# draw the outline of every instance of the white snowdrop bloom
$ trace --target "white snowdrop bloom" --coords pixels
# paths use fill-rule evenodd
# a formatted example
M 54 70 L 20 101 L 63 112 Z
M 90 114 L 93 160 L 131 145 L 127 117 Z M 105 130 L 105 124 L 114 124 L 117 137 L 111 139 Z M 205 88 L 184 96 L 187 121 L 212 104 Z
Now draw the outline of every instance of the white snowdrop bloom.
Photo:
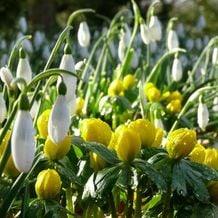
M 175 58 L 173 62 L 172 69 L 172 77 L 173 81 L 179 82 L 182 78 L 183 74 L 183 72 L 181 62 L 178 58 Z
M 156 17 L 158 16 L 151 16 L 149 24 L 150 35 L 150 39 L 153 41 L 160 41 L 162 36 L 162 29 L 161 24 L 158 18 Z
M 35 151 L 36 149 L 34 135 L 35 131 L 33 125 L 32 118 L 29 111 L 25 110 L 19 110 L 15 119 L 14 126 L 12 131 L 11 144 L 11 151 L 13 160 L 16 167 L 20 172 L 25 172 L 25 173 L 29 171 L 33 163 Z
M 218 65 L 218 47 L 217 47 L 213 49 L 212 56 L 212 64 L 214 65 Z
M 143 22 L 143 23 L 140 24 L 140 30 L 141 38 L 144 44 L 147 44 L 145 45 L 149 44 L 151 40 L 149 34 L 149 29 L 147 25 Z
M 18 23 L 19 27 L 23 33 L 26 33 L 27 31 L 27 22 L 25 17 L 20 17 L 20 20 L 19 18 Z
M 0 77 L 3 82 L 7 87 L 11 89 L 12 87 L 11 88 L 11 83 L 13 79 L 13 77 L 11 71 L 6 67 L 2 67 L 0 70 Z
M 155 118 L 154 120 L 154 124 L 155 128 L 162 128 L 164 131 L 164 126 L 162 120 L 159 118 Z
M 186 45 L 187 50 L 191 50 L 194 46 L 194 41 L 191 39 L 187 39 L 185 43 Z
M 43 46 L 42 57 L 46 60 L 50 57 L 50 53 L 51 53 L 48 45 L 44 45 L 46 46 Z
M 0 93 L 0 123 L 1 123 L 6 119 L 7 115 L 7 110 L 4 98 L 3 99 L 3 95 L 4 94 Z
M 218 96 L 216 96 L 213 101 L 213 105 L 212 109 L 214 112 L 218 112 Z
M 82 70 L 85 65 L 86 61 L 86 59 L 83 59 L 85 60 L 80 61 L 75 64 L 75 70 L 77 71 Z
M 34 46 L 38 49 L 43 43 L 45 39 L 45 37 L 44 33 L 43 33 L 40 31 L 36 31 L 34 35 L 34 39 L 33 40 Z
M 197 38 L 195 41 L 195 45 L 196 49 L 200 51 L 202 49 L 203 45 L 201 38 Z
M 71 116 L 75 114 L 76 108 L 76 100 L 77 98 L 75 94 L 74 95 L 73 94 L 71 98 L 68 102 L 68 105 L 70 113 Z
M 128 25 L 126 23 L 124 26 L 124 40 L 126 44 L 128 44 L 131 38 L 131 32 Z
M 70 113 L 68 103 L 65 95 L 58 95 L 58 96 L 54 105 L 51 112 L 48 123 L 48 132 L 49 136 L 54 143 L 57 144 L 58 144 L 67 136 L 70 124 Z
M 83 47 L 85 47 L 89 46 L 91 37 L 88 25 L 86 25 L 88 24 L 84 21 L 80 23 L 77 36 L 79 44 Z
M 125 39 L 125 36 L 123 32 L 121 32 L 120 41 L 119 40 L 118 51 L 118 56 L 120 61 L 122 62 L 124 60 L 126 47 L 125 41 L 124 37 Z
M 209 120 L 209 115 L 208 108 L 206 104 L 200 102 L 198 106 L 197 117 L 197 122 L 200 128 L 201 128 L 204 132 L 208 124 Z
M 138 67 L 139 59 L 139 55 L 137 50 L 135 50 L 134 53 L 132 62 L 131 66 L 134 68 Z
M 170 51 L 174 49 L 179 48 L 179 43 L 177 34 L 175 30 L 170 30 L 168 34 L 167 41 L 167 46 L 169 50 Z
M 26 82 L 28 85 L 32 79 L 32 70 L 30 66 L 29 61 L 26 56 L 24 51 L 23 50 L 22 48 L 20 51 L 20 55 L 18 64 L 16 73 L 16 77 L 19 78 L 23 78 Z M 17 86 L 21 89 L 20 85 Z

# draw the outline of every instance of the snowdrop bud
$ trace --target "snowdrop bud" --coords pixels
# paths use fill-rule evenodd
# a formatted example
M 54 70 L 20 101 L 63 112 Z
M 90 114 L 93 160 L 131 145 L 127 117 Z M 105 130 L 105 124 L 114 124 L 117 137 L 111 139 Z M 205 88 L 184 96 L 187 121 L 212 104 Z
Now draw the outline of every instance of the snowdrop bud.
M 3 66 L 0 70 L 0 77 L 1 79 L 7 87 L 11 89 L 12 87 L 11 88 L 11 83 L 13 79 L 12 73 L 11 72 L 8 68 L 4 67 Z
M 212 56 L 212 64 L 214 65 L 218 65 L 218 47 L 217 47 L 213 49 Z
M 66 93 L 66 85 L 64 91 L 64 84 L 62 81 L 59 86 L 59 94 L 53 107 L 51 113 L 49 117 L 48 128 L 48 133 L 53 143 L 58 144 L 66 137 L 69 129 L 70 123 L 70 113 L 68 103 L 66 97 L 64 93 Z
M 124 40 L 125 36 L 123 32 L 121 32 L 121 35 L 118 47 L 118 56 L 121 62 L 124 60 L 126 47 L 125 40 L 125 38 Z
M 116 49 L 113 41 L 112 40 L 109 44 L 109 48 L 112 56 L 114 59 L 116 56 Z
M 172 69 L 172 77 L 173 81 L 179 82 L 182 78 L 183 73 L 182 70 L 182 66 L 180 60 L 177 58 L 175 58 L 173 62 Z
M 33 51 L 33 47 L 31 41 L 27 39 L 26 38 L 23 42 L 23 46 L 28 53 L 32 53 Z
M 24 50 L 21 48 L 19 52 L 19 60 L 16 73 L 16 77 L 19 78 L 23 78 L 26 82 L 27 84 L 30 83 L 30 82 L 32 78 L 32 71 L 30 66 L 29 61 L 26 56 Z M 20 88 L 19 84 L 18 87 Z
M 85 60 L 80 61 L 75 64 L 75 70 L 77 71 L 82 70 L 85 65 L 86 61 L 86 59 L 83 59 Z
M 45 37 L 44 33 L 40 32 L 41 31 L 36 31 L 34 35 L 34 39 L 33 43 L 34 41 L 34 45 L 37 49 L 43 44 Z
M 139 60 L 138 50 L 137 49 L 134 53 L 132 62 L 131 66 L 134 68 L 136 68 L 138 66 Z
M 131 38 L 131 32 L 127 24 L 125 24 L 124 27 L 124 40 L 126 44 L 128 44 Z
M 141 20 L 140 29 L 141 38 L 144 44 L 146 44 L 146 45 L 150 43 L 149 30 L 148 26 L 147 26 L 143 20 Z
M 82 47 L 86 47 L 89 46 L 91 36 L 90 35 L 89 27 L 88 26 L 86 22 L 84 21 L 80 23 L 78 32 L 77 36 L 79 43 Z
M 156 17 L 158 16 L 153 16 L 155 15 L 151 16 L 150 23 L 149 21 L 150 36 L 152 41 L 160 41 L 162 36 L 162 29 L 161 24 L 158 18 Z
M 195 41 L 195 46 L 197 50 L 201 50 L 203 46 L 203 44 L 201 38 L 197 38 Z
M 216 96 L 213 101 L 213 108 L 212 108 L 214 112 L 218 112 L 218 96 Z
M 4 98 L 3 99 L 3 95 L 4 94 L 0 93 L 0 123 L 2 123 L 6 118 L 7 114 L 7 110 Z
M 167 46 L 170 51 L 174 49 L 179 48 L 179 43 L 176 31 L 174 30 L 170 30 L 168 34 L 167 41 Z
M 27 22 L 25 17 L 20 17 L 19 21 L 18 19 L 18 24 L 22 32 L 25 33 L 27 32 Z
M 44 45 L 46 46 L 43 46 L 42 57 L 46 60 L 49 58 L 50 54 L 50 50 L 48 45 Z
M 208 124 L 209 120 L 209 114 L 208 110 L 207 105 L 201 102 L 199 102 L 197 114 L 197 121 L 200 128 L 201 128 L 204 132 Z
M 27 110 L 28 106 L 28 101 L 27 96 L 23 95 L 22 95 L 17 115 L 15 119 L 11 140 L 11 147 L 12 157 L 15 165 L 17 169 L 21 172 L 28 172 L 30 169 L 32 165 L 34 159 L 35 149 L 36 151 L 34 135 L 35 131 L 33 125 L 32 117 L 31 116 L 29 110 Z

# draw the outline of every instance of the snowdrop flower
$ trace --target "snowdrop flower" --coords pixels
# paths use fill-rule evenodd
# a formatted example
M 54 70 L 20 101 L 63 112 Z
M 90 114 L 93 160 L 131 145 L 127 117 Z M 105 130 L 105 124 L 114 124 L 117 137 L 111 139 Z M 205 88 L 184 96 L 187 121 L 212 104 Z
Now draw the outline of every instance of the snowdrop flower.
M 68 103 L 66 97 L 66 87 L 63 82 L 61 82 L 58 88 L 58 96 L 54 105 L 51 112 L 48 123 L 48 132 L 50 139 L 51 137 L 52 142 L 56 144 L 60 144 L 63 139 L 67 136 L 70 124 L 70 113 Z
M 112 40 L 109 44 L 109 48 L 112 56 L 114 59 L 116 56 L 116 50 L 115 45 L 113 41 Z
M 43 46 L 42 56 L 46 61 L 50 56 L 50 50 L 48 45 L 44 45 L 46 46 Z
M 157 17 L 157 16 L 152 15 L 150 19 L 149 26 L 150 35 L 150 39 L 153 41 L 160 41 L 162 36 L 162 29 L 161 24 L 158 18 Z
M 82 47 L 86 47 L 89 46 L 91 36 L 90 33 L 89 28 L 86 22 L 84 21 L 80 23 L 77 36 L 79 43 Z
M 28 60 L 24 51 L 22 47 L 19 52 L 19 60 L 16 73 L 16 77 L 19 78 L 23 78 L 26 82 L 27 84 L 30 83 L 30 82 L 32 78 L 32 72 L 29 62 L 29 60 Z M 17 86 L 21 89 L 20 85 Z
M 124 27 L 124 40 L 126 44 L 128 44 L 131 38 L 131 32 L 127 24 L 125 24 Z
M 149 36 L 149 29 L 147 25 L 145 23 L 143 19 L 141 19 L 140 30 L 141 38 L 144 44 L 146 44 L 146 45 L 150 43 L 151 40 Z
M 217 47 L 213 49 L 212 56 L 212 64 L 214 65 L 218 65 L 218 47 Z
M 132 64 L 130 65 L 134 68 L 136 68 L 138 66 L 139 60 L 139 55 L 138 50 L 139 49 L 135 50 L 133 57 Z
M 174 49 L 179 48 L 179 44 L 178 37 L 176 31 L 171 29 L 168 34 L 167 41 L 167 46 L 169 50 L 170 51 Z
M 209 114 L 207 106 L 205 103 L 199 102 L 197 114 L 197 122 L 200 128 L 201 128 L 204 132 L 208 124 L 209 120 Z
M 20 17 L 19 21 L 18 19 L 18 24 L 22 32 L 25 33 L 27 32 L 27 22 L 25 17 Z
M 197 38 L 195 41 L 195 46 L 197 50 L 201 50 L 203 46 L 203 44 L 201 38 Z
M 7 54 L 3 54 L 1 57 L 0 61 L 0 65 L 3 66 L 7 64 L 8 56 Z
M 3 99 L 3 95 L 4 94 L 0 93 L 0 123 L 1 123 L 6 119 L 7 115 L 7 110 L 4 98 Z
M 181 62 L 178 58 L 179 57 L 176 57 L 173 62 L 172 69 L 172 77 L 173 81 L 179 82 L 182 78 L 183 72 Z
M 34 45 L 37 49 L 42 45 L 45 39 L 45 37 L 44 33 L 43 33 L 40 31 L 36 31 L 34 35 L 34 42 L 33 40 Z
M 212 109 L 214 112 L 218 112 L 218 96 L 216 96 L 213 101 L 213 105 Z
M 10 89 L 12 89 L 11 83 L 13 79 L 13 77 L 11 71 L 6 67 L 2 67 L 0 70 L 0 77 L 4 84 Z
M 185 43 L 186 44 L 186 48 L 189 50 L 191 50 L 194 46 L 194 41 L 191 39 L 187 39 Z
M 29 171 L 32 165 L 34 158 L 35 151 L 36 149 L 34 136 L 35 130 L 34 130 L 32 118 L 29 111 L 29 104 L 27 96 L 22 94 L 19 107 L 20 107 L 16 116 L 12 132 L 11 141 L 11 147 L 12 157 L 15 165 L 17 169 L 21 172 L 25 172 L 25 173 Z
M 82 70 L 85 65 L 86 61 L 86 59 L 83 59 L 85 60 L 80 61 L 75 64 L 75 70 L 77 71 Z
M 125 35 L 123 31 L 121 31 L 120 39 L 118 47 L 118 56 L 121 62 L 124 60 L 126 47 L 125 39 Z

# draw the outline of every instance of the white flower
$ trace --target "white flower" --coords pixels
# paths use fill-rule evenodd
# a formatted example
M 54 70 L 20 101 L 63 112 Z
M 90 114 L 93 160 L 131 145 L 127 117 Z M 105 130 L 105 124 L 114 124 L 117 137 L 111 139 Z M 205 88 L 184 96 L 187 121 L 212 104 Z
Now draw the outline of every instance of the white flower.
M 18 24 L 22 32 L 25 33 L 27 32 L 27 22 L 25 17 L 20 17 L 19 21 L 18 19 Z
M 164 131 L 164 126 L 162 120 L 159 118 L 155 118 L 154 120 L 154 124 L 155 128 L 162 128 Z
M 1 123 L 6 119 L 7 115 L 7 110 L 4 98 L 3 99 L 3 95 L 4 94 L 0 93 L 0 123 Z
M 77 36 L 79 43 L 82 47 L 86 47 L 89 46 L 91 36 L 90 35 L 89 27 L 88 26 L 86 22 L 84 21 L 80 23 Z
M 75 94 L 73 95 L 72 95 L 70 100 L 68 102 L 68 106 L 70 114 L 71 115 L 75 114 L 76 108 L 76 100 L 77 98 Z
M 212 56 L 212 64 L 214 65 L 218 65 L 218 47 L 217 47 L 213 49 Z
M 181 80 L 182 78 L 182 74 L 183 76 L 181 61 L 177 58 L 175 58 L 173 62 L 172 69 L 172 77 L 173 81 L 176 81 L 177 82 Z
M 146 44 L 146 45 L 150 43 L 151 40 L 149 36 L 149 29 L 147 25 L 143 22 L 143 23 L 140 24 L 140 32 L 142 41 Z
M 0 70 L 0 77 L 1 79 L 8 88 L 12 88 L 11 85 L 11 81 L 12 83 L 13 77 L 11 71 L 7 68 L 6 67 L 2 67 Z
M 44 33 L 43 33 L 40 31 L 36 31 L 34 35 L 34 39 L 33 43 L 34 41 L 34 46 L 38 49 L 43 43 L 45 39 L 45 37 Z
M 59 144 L 66 136 L 68 132 L 70 124 L 70 114 L 67 99 L 66 101 L 66 96 L 62 95 L 58 95 L 58 96 L 54 105 L 52 109 L 51 114 L 49 118 L 48 127 L 48 133 L 51 139 L 55 144 Z
M 197 122 L 200 128 L 201 128 L 204 132 L 208 124 L 209 120 L 209 114 L 208 109 L 206 104 L 200 102 L 198 106 L 197 117 Z
M 28 172 L 30 169 L 32 165 L 34 158 L 35 151 L 36 147 L 35 148 L 34 131 L 33 124 L 31 116 L 29 111 L 19 110 L 16 117 L 12 133 L 11 142 L 11 147 L 12 157 L 16 167 L 20 172 Z
M 179 48 L 179 43 L 178 39 L 177 34 L 174 30 L 170 30 L 168 34 L 167 41 L 167 46 L 170 51 L 176 48 Z
M 162 29 L 161 24 L 157 17 L 158 16 L 151 16 L 150 22 L 149 23 L 150 39 L 153 41 L 160 41 L 162 36 Z
M 213 105 L 212 109 L 214 112 L 218 112 L 218 96 L 216 96 L 213 101 Z
M 50 50 L 48 45 L 44 45 L 46 46 L 43 46 L 42 56 L 46 61 L 50 56 Z
M 81 70 L 82 70 L 85 65 L 86 61 L 86 59 L 85 59 L 81 61 L 80 61 L 75 64 L 75 69 L 76 71 Z
M 127 24 L 125 24 L 124 27 L 124 40 L 126 44 L 128 44 L 131 38 L 131 32 Z
M 134 52 L 133 59 L 131 65 L 134 69 L 135 68 L 138 66 L 139 61 L 139 57 L 138 50 L 135 50 Z
M 39 104 L 37 103 L 39 102 L 35 101 L 34 102 L 30 110 L 31 117 L 34 118 L 35 118 L 36 112 L 37 114 Z
M 118 56 L 121 62 L 124 60 L 126 47 L 125 40 L 125 36 L 123 32 L 121 32 L 120 41 L 119 40 L 118 51 Z

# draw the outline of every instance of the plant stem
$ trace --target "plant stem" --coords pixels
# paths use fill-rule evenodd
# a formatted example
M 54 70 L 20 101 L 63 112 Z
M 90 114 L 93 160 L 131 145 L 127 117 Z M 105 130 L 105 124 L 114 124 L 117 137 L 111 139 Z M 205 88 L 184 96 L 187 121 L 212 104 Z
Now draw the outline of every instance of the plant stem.
M 139 185 L 138 185 L 136 193 L 136 201 L 135 212 L 134 217 L 136 218 L 140 218 L 141 216 L 141 211 L 142 199 L 142 195 L 141 194 Z
M 74 208 L 72 202 L 72 197 L 73 195 L 71 186 L 70 188 L 69 186 L 66 190 L 66 206 L 67 210 L 71 212 L 72 213 L 74 213 Z M 68 213 L 68 218 L 73 218 L 73 216 L 69 214 Z
M 132 218 L 133 212 L 133 191 L 131 185 L 131 166 L 126 166 L 128 167 L 127 172 L 128 180 L 127 195 L 127 203 L 126 214 L 126 218 Z
M 25 189 L 23 198 L 22 202 L 21 217 L 21 218 L 25 218 L 26 216 L 26 209 L 28 206 L 29 191 L 29 183 L 28 178 L 25 182 Z
M 163 202 L 163 208 L 161 218 L 173 218 L 173 213 L 170 203 L 171 196 L 171 192 L 170 187 L 167 192 L 163 194 L 162 198 Z
M 109 195 L 109 201 L 111 212 L 111 218 L 117 218 L 116 207 L 115 208 L 114 198 L 112 192 L 110 192 Z

